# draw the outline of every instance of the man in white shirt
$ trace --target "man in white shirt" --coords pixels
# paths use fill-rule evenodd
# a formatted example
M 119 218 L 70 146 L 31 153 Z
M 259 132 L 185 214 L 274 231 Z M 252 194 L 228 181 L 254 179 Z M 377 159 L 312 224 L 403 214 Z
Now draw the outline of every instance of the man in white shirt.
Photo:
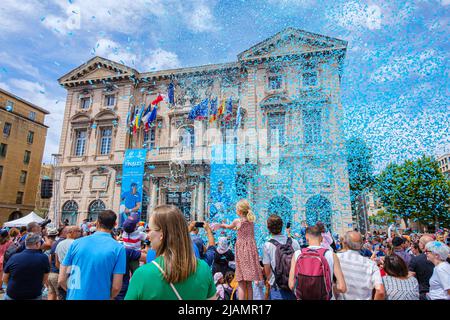
M 348 231 L 344 237 L 344 247 L 346 251 L 338 253 L 337 255 L 339 259 L 346 282 L 348 291 L 344 294 L 339 294 L 337 297 L 338 300 L 372 300 L 373 288 L 375 291 L 374 300 L 384 300 L 385 296 L 385 292 L 379 268 L 375 262 L 366 257 L 363 257 L 359 252 L 363 246 L 361 233 L 354 231 Z
M 263 257 L 264 273 L 270 284 L 270 300 L 296 300 L 295 296 L 291 290 L 281 288 L 276 284 L 274 272 L 278 266 L 276 264 L 276 255 L 277 245 L 271 242 L 275 241 L 280 245 L 285 245 L 290 238 L 292 248 L 292 253 L 301 248 L 297 240 L 288 237 L 282 234 L 283 222 L 280 216 L 276 215 L 271 215 L 267 221 L 267 227 L 271 235 L 271 239 L 264 244 L 263 251 Z M 287 280 L 289 276 L 289 268 L 284 272 Z

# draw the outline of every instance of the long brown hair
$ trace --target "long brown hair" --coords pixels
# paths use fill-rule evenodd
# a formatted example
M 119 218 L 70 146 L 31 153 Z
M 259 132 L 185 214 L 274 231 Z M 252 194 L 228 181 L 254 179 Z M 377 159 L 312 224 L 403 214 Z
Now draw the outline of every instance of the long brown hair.
M 195 273 L 197 266 L 197 261 L 194 253 L 192 241 L 189 234 L 186 221 L 182 213 L 179 208 L 173 205 L 160 205 L 155 208 L 152 215 L 154 225 L 158 227 L 163 234 L 163 238 L 161 244 L 157 250 L 156 255 L 164 257 L 164 269 L 165 273 L 164 277 L 168 282 L 177 283 L 186 280 L 191 274 Z

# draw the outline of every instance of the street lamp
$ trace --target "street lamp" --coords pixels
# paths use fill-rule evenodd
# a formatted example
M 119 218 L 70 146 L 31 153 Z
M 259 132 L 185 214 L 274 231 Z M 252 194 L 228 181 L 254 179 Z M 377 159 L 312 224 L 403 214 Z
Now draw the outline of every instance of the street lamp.
M 59 168 L 61 158 L 61 154 L 52 154 L 52 164 L 54 169 L 52 178 L 54 183 L 54 187 L 53 188 L 54 192 L 53 196 L 54 210 L 54 224 L 58 227 L 59 227 L 60 221 L 60 217 L 59 219 L 58 213 L 60 206 L 60 190 L 59 185 L 61 172 L 60 167 Z

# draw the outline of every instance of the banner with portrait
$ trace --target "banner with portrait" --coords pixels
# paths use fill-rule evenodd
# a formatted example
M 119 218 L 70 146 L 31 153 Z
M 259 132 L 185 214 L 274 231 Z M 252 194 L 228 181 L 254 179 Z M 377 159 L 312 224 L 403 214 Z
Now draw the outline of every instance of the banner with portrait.
M 123 223 L 129 216 L 131 216 L 140 220 L 142 207 L 143 193 L 143 181 L 147 149 L 126 149 L 123 165 L 122 178 L 122 184 L 120 200 L 120 206 L 119 210 L 120 214 L 120 227 Z

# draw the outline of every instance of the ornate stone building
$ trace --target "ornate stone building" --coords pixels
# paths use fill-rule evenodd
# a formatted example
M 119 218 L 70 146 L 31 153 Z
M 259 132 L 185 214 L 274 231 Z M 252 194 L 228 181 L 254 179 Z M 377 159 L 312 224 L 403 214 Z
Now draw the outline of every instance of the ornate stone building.
M 269 212 L 277 212 L 294 221 L 306 219 L 311 223 L 323 219 L 339 233 L 352 227 L 346 159 L 342 130 L 342 107 L 340 99 L 340 85 L 347 42 L 291 28 L 289 28 L 239 54 L 236 62 L 143 73 L 118 63 L 99 57 L 94 58 L 60 78 L 59 82 L 68 90 L 60 147 L 60 159 L 58 168 L 60 172 L 59 199 L 54 198 L 50 211 L 55 213 L 57 221 L 67 219 L 74 223 L 93 216 L 104 207 L 118 211 L 121 185 L 121 172 L 125 149 L 131 148 L 148 148 L 144 182 L 143 212 L 145 217 L 156 204 L 173 203 L 181 207 L 186 216 L 199 221 L 207 218 L 210 198 L 211 150 L 213 144 L 236 143 L 244 150 L 235 175 L 243 187 L 240 193 L 251 201 L 261 222 L 265 220 Z M 155 124 L 147 133 L 142 128 L 131 136 L 127 119 L 133 107 L 142 103 L 147 105 L 160 93 L 166 93 L 169 83 L 175 84 L 175 105 L 169 105 L 165 100 L 160 104 Z M 228 122 L 221 118 L 214 122 L 188 120 L 188 114 L 192 107 L 205 98 L 233 98 L 232 119 Z M 239 111 L 240 119 L 238 133 L 233 135 Z

